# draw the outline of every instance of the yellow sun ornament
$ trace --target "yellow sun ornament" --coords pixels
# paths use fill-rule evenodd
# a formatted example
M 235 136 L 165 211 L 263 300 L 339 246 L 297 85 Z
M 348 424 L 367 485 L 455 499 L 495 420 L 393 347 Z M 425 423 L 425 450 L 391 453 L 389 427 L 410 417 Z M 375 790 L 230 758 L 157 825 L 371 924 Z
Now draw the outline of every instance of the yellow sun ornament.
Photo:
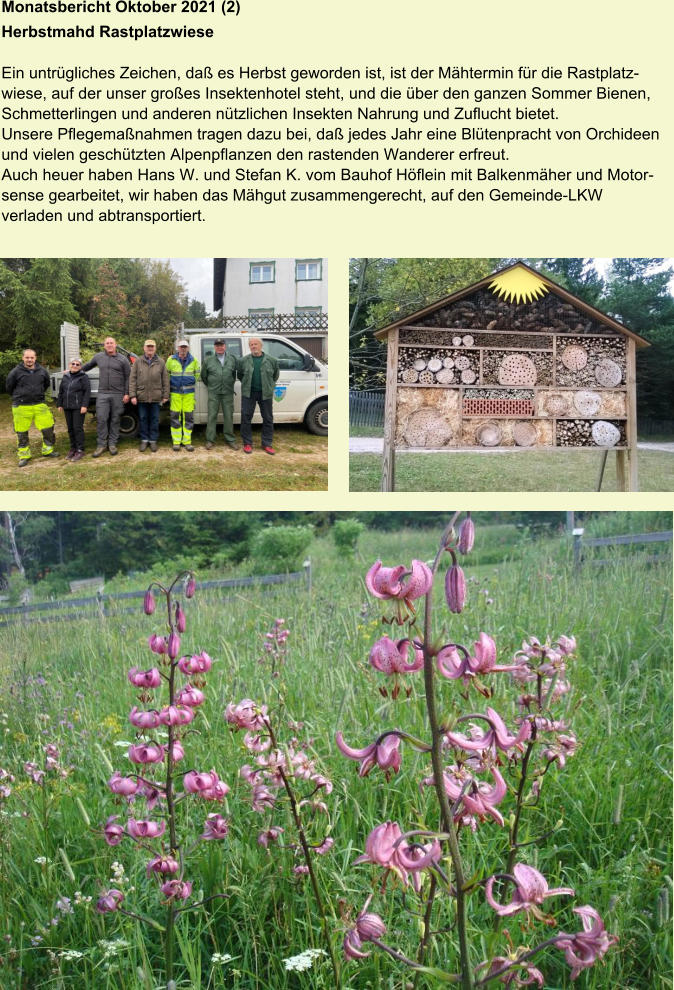
M 524 268 L 516 267 L 497 275 L 489 285 L 489 289 L 507 301 L 518 303 L 523 302 L 527 303 L 539 298 L 549 291 L 547 286 L 538 276 Z

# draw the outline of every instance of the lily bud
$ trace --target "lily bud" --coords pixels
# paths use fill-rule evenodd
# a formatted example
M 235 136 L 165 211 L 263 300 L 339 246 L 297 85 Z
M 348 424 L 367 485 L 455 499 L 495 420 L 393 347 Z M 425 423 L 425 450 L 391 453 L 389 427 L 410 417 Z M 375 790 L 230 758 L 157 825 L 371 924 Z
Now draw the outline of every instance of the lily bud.
M 467 516 L 461 524 L 459 531 L 459 536 L 457 548 L 461 554 L 465 554 L 469 553 L 473 547 L 475 534 L 475 527 L 471 517 Z
M 466 585 L 464 573 L 460 566 L 454 564 L 447 570 L 445 581 L 445 592 L 447 604 L 451 612 L 457 614 L 461 613 L 465 605 L 466 597 Z
M 196 582 L 193 576 L 190 576 L 187 581 L 185 587 L 185 598 L 190 599 L 194 596 L 196 589 Z
M 147 615 L 151 615 L 154 613 L 156 606 L 156 601 L 150 589 L 148 589 L 145 594 L 144 599 L 144 613 Z
M 175 615 L 176 627 L 179 633 L 184 633 L 186 626 L 186 619 L 185 614 L 179 604 L 176 605 Z
M 168 638 L 167 649 L 168 655 L 172 661 L 177 657 L 180 650 L 180 639 L 178 635 L 172 632 Z

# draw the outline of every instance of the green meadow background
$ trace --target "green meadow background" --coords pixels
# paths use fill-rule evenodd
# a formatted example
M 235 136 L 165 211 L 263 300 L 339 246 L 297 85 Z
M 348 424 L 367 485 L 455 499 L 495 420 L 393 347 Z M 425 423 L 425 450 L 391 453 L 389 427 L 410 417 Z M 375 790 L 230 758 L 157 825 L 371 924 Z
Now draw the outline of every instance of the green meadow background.
M 437 824 L 431 791 L 417 787 L 430 762 L 404 745 L 402 771 L 387 784 L 379 771 L 363 781 L 333 743 L 338 728 L 351 746 L 365 746 L 388 726 L 425 734 L 420 675 L 408 677 L 396 702 L 378 692 L 385 679 L 368 665 L 369 646 L 384 633 L 382 604 L 366 595 L 363 575 L 377 557 L 386 565 L 433 557 L 444 520 L 433 530 L 407 530 L 401 513 L 399 529 L 362 533 L 354 557 L 337 549 L 329 534 L 313 539 L 313 585 L 198 593 L 188 604 L 182 653 L 206 650 L 214 659 L 204 704 L 187 737 L 181 771 L 215 768 L 231 787 L 225 808 L 191 798 L 179 804 L 180 831 L 193 843 L 208 812 L 220 811 L 231 819 L 225 841 L 198 843 L 184 875 L 195 882 L 193 901 L 220 892 L 228 896 L 179 917 L 176 985 L 186 987 L 280 990 L 335 987 L 332 969 L 322 956 L 305 973 L 287 969 L 283 961 L 324 942 L 307 879 L 293 875 L 292 825 L 287 805 L 280 801 L 272 817 L 251 811 L 248 786 L 237 775 L 251 757 L 221 717 L 226 703 L 248 697 L 274 705 L 281 691 L 295 732 L 335 786 L 327 801 L 333 850 L 315 861 L 339 958 L 347 908 L 354 918 L 370 893 L 389 930 L 383 941 L 414 956 L 419 927 L 415 897 L 390 880 L 381 894 L 381 870 L 354 863 L 374 825 L 393 819 L 405 829 Z M 506 525 L 489 526 L 487 513 L 479 515 L 475 551 L 463 561 L 468 580 L 469 604 L 460 616 L 449 615 L 437 581 L 433 636 L 470 645 L 482 629 L 494 637 L 502 663 L 528 638 L 575 634 L 579 652 L 569 671 L 573 691 L 558 703 L 580 743 L 564 770 L 552 767 L 545 778 L 541 802 L 527 813 L 519 838 L 532 843 L 522 853 L 555 886 L 574 886 L 577 897 L 547 900 L 561 930 L 575 932 L 581 925 L 571 906 L 594 905 L 619 944 L 574 984 L 580 988 L 671 988 L 671 916 L 671 555 L 652 560 L 655 547 L 603 550 L 601 567 L 588 558 L 576 571 L 567 536 Z M 160 931 L 121 914 L 97 915 L 92 908 L 102 889 L 124 888 L 126 908 L 163 924 L 165 912 L 157 883 L 144 875 L 149 854 L 128 841 L 111 849 L 96 832 L 111 814 L 127 816 L 106 785 L 111 766 L 130 772 L 125 743 L 134 739 L 127 712 L 136 701 L 126 670 L 154 665 L 146 636 L 162 629 L 157 615 L 139 613 L 106 618 L 8 624 L 1 632 L 0 767 L 15 776 L 11 794 L 0 806 L 0 986 L 4 988 L 87 988 L 145 990 L 165 986 Z M 485 822 L 474 836 L 462 831 L 460 841 L 468 877 L 480 879 L 505 868 L 508 831 Z M 343 988 L 404 988 L 411 974 L 376 949 L 368 959 L 342 964 Z M 508 949 L 479 888 L 468 899 L 473 963 Z M 585 523 L 588 536 L 670 528 L 671 517 L 664 513 L 606 513 Z M 264 634 L 280 616 L 291 631 L 288 654 L 280 679 L 261 661 Z M 42 746 L 56 742 L 70 774 L 38 788 L 23 771 L 24 761 L 42 762 Z M 439 912 L 433 964 L 455 973 L 458 953 L 450 904 Z M 550 989 L 571 986 L 562 952 L 548 949 L 536 959 Z M 505 674 L 492 675 L 493 704 L 511 725 L 517 691 Z M 453 681 L 437 685 L 442 706 L 482 712 L 488 703 L 475 692 L 464 704 Z M 504 923 L 515 944 L 534 945 L 551 933 L 541 925 L 531 932 L 519 916 Z M 268 852 L 257 843 L 257 833 L 272 820 L 286 829 L 282 843 Z M 116 587 L 137 588 L 139 578 L 118 578 Z M 114 861 L 124 865 L 124 878 L 112 881 Z M 70 897 L 73 913 L 61 912 L 56 903 Z M 512 793 L 500 805 L 506 819 L 513 804 Z M 173 578 L 170 560 L 156 578 Z M 439 985 L 424 976 L 416 987 Z

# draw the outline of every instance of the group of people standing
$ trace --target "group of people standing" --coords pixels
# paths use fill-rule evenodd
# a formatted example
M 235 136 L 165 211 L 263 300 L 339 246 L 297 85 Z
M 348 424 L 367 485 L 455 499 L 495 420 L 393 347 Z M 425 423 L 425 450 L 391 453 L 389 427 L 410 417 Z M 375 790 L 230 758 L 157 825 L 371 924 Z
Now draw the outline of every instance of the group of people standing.
M 252 418 L 258 406 L 262 416 L 262 449 L 273 456 L 273 393 L 279 374 L 278 361 L 264 351 L 260 338 L 249 338 L 250 353 L 241 358 L 227 352 L 225 340 L 218 337 L 201 370 L 185 339 L 177 341 L 176 352 L 165 362 L 157 353 L 156 342 L 150 339 L 145 341 L 142 354 L 132 362 L 118 350 L 114 337 L 106 337 L 102 350 L 84 364 L 79 358 L 72 358 L 60 384 L 56 406 L 65 415 L 70 441 L 69 461 L 80 461 L 85 454 L 84 421 L 91 396 L 91 383 L 86 371 L 98 367 L 99 377 L 96 410 L 97 443 L 91 456 L 98 458 L 107 450 L 111 456 L 117 455 L 122 413 L 129 402 L 138 409 L 140 451 L 158 449 L 160 408 L 169 402 L 172 447 L 174 451 L 195 451 L 192 441 L 196 384 L 200 377 L 208 392 L 206 448 L 212 450 L 216 441 L 216 421 L 222 408 L 224 441 L 233 450 L 238 447 L 233 430 L 234 385 L 238 378 L 241 382 L 241 440 L 245 454 L 252 453 Z M 55 449 L 54 418 L 45 400 L 51 382 L 47 370 L 38 364 L 34 349 L 25 349 L 21 362 L 7 375 L 6 390 L 11 395 L 14 427 L 17 434 L 19 467 L 26 466 L 31 458 L 29 431 L 33 422 L 42 435 L 42 457 L 59 457 Z

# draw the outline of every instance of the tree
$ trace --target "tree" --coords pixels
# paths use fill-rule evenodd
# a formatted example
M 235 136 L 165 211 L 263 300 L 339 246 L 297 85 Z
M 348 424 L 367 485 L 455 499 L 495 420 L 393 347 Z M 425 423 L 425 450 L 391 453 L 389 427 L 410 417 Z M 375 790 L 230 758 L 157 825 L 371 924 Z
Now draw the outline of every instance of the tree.
M 615 258 L 607 273 L 607 291 L 604 303 L 605 309 L 631 329 L 644 336 L 652 345 L 648 348 L 637 352 L 637 400 L 639 416 L 671 420 L 674 416 L 672 409 L 672 397 L 674 393 L 674 300 L 671 289 L 673 268 L 672 262 L 659 258 Z
M 496 259 L 448 258 L 409 258 L 405 259 L 359 259 L 352 262 L 350 273 L 351 293 L 350 363 L 350 380 L 353 388 L 382 387 L 385 383 L 386 356 L 384 347 L 373 335 L 374 330 L 400 319 L 489 274 L 496 266 Z

